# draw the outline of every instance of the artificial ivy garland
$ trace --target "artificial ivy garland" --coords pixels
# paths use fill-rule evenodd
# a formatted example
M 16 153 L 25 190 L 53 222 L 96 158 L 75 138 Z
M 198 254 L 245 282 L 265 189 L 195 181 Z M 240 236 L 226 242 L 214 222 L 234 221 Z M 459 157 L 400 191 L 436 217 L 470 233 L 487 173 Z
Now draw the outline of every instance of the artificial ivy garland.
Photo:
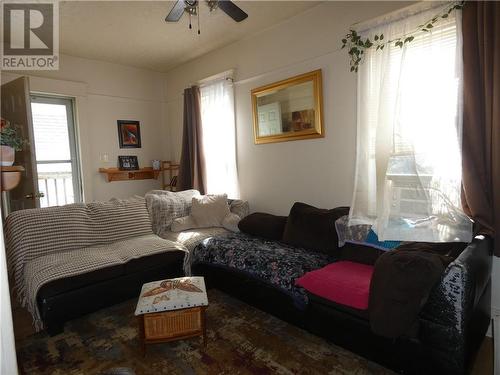
M 442 19 L 448 18 L 449 14 L 453 11 L 462 9 L 466 1 L 458 1 L 453 3 L 440 13 L 427 22 L 418 26 L 415 30 L 400 37 L 388 41 L 384 40 L 384 34 L 375 34 L 372 41 L 368 38 L 364 39 L 353 29 L 349 30 L 349 32 L 342 40 L 342 49 L 347 48 L 350 59 L 350 71 L 357 73 L 364 54 L 366 49 L 375 48 L 378 50 L 383 50 L 386 45 L 394 44 L 394 46 L 402 48 L 406 44 L 412 42 L 415 38 L 415 34 L 422 32 L 430 32 L 434 25 Z

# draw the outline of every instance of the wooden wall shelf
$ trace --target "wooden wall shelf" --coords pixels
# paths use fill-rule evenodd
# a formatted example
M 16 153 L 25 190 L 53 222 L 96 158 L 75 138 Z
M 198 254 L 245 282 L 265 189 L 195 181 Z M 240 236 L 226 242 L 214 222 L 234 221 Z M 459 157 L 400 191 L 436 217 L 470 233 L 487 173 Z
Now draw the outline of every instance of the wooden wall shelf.
M 21 179 L 21 175 L 25 170 L 24 166 L 14 166 L 0 166 L 1 174 L 1 191 L 8 191 L 14 189 L 19 183 Z
M 161 171 L 159 170 L 154 170 L 150 167 L 146 167 L 135 170 L 121 170 L 117 168 L 99 168 L 99 172 L 105 174 L 108 182 L 119 181 L 134 180 L 153 179 L 157 179 Z

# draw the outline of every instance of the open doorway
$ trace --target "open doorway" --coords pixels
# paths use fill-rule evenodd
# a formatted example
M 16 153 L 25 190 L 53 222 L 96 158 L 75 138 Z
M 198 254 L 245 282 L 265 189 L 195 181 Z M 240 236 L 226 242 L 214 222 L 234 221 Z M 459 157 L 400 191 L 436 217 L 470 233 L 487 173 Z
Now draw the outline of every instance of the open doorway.
M 38 94 L 31 96 L 31 107 L 33 131 L 35 148 L 38 189 L 41 207 L 46 207 L 82 202 L 82 189 L 77 137 L 75 128 L 74 113 L 74 102 L 72 98 L 58 97 Z

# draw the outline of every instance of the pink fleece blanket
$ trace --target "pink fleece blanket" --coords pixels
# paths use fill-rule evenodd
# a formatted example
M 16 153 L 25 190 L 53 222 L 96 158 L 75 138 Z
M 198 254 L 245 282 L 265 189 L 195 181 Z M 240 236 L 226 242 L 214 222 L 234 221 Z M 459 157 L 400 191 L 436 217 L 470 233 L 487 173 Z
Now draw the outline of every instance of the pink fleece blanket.
M 340 261 L 329 265 L 322 268 L 305 274 L 296 280 L 296 285 L 302 287 L 312 294 L 316 295 L 339 304 L 362 310 L 368 309 L 370 285 L 374 269 L 373 266 L 347 261 Z

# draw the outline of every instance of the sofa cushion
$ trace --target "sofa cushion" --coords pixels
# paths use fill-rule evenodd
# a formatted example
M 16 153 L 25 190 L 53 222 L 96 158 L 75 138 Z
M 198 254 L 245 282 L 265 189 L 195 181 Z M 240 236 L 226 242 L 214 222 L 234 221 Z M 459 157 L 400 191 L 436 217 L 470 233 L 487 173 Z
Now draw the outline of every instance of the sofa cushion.
M 298 308 L 303 309 L 307 306 L 307 297 L 304 289 L 295 287 L 295 279 L 310 271 L 323 267 L 329 263 L 329 255 L 318 252 L 312 252 L 302 248 L 294 247 L 281 243 L 247 235 L 242 233 L 231 233 L 225 236 L 216 236 L 206 239 L 195 248 L 192 253 L 192 264 L 205 263 L 216 266 L 228 268 L 251 276 L 279 289 L 290 296 Z
M 238 225 L 239 229 L 244 233 L 267 239 L 279 241 L 283 238 L 283 233 L 287 220 L 287 216 L 278 216 L 266 213 L 257 212 L 249 215 L 241 220 Z
M 367 321 L 369 320 L 369 309 L 363 310 L 351 307 L 334 302 L 336 301 L 329 300 L 308 292 L 309 303 L 312 305 L 319 305 L 324 308 L 328 309 L 332 309 L 338 311 L 352 315 Z
M 125 265 L 124 273 L 127 274 L 135 273 L 139 272 L 143 272 L 144 270 L 156 268 L 162 265 L 167 266 L 177 263 L 182 273 L 183 264 L 186 253 L 181 250 L 172 250 L 174 251 L 169 251 L 146 256 L 144 256 L 129 260 Z
M 303 276 L 296 280 L 296 285 L 301 286 L 309 292 L 316 295 L 339 304 L 362 310 L 367 310 L 369 303 L 370 285 L 374 267 L 369 265 L 362 264 L 346 261 L 339 261 L 318 270 L 312 271 L 307 273 Z
M 353 262 L 366 264 L 370 265 L 374 265 L 377 260 L 385 251 L 369 247 L 363 245 L 346 242 L 345 245 L 339 248 L 340 254 L 339 260 L 351 261 Z
M 40 302 L 45 298 L 49 298 L 60 294 L 104 281 L 120 277 L 127 274 L 131 274 L 144 271 L 148 269 L 153 269 L 163 265 L 166 267 L 177 263 L 181 271 L 182 269 L 185 251 L 170 251 L 163 253 L 155 254 L 133 259 L 124 264 L 116 265 L 69 277 L 51 281 L 43 285 L 40 289 L 37 298 Z
M 125 272 L 125 265 L 121 265 L 111 266 L 82 274 L 54 280 L 47 283 L 40 287 L 37 296 L 38 301 L 58 295 L 69 291 L 78 289 L 86 286 L 122 276 Z
M 146 256 L 172 251 L 183 251 L 187 259 L 187 250 L 180 244 L 165 240 L 153 234 L 135 237 L 120 241 L 89 247 L 85 247 L 64 252 L 53 253 L 33 259 L 25 265 L 23 276 L 19 284 L 18 294 L 34 317 L 35 328 L 42 329 L 39 313 L 36 302 L 39 289 L 44 285 L 55 280 L 64 279 L 114 266 L 122 266 L 126 268 L 125 264 L 131 260 Z M 188 263 L 185 263 L 186 273 L 189 273 Z M 115 268 L 113 272 L 121 272 Z
M 107 202 L 94 202 L 86 204 L 80 203 L 54 207 L 21 210 L 12 212 L 7 218 L 5 231 L 6 247 L 8 257 L 9 271 L 13 273 L 18 293 L 22 292 L 22 284 L 25 273 L 24 269 L 29 262 L 37 258 L 68 251 L 106 244 L 136 236 L 153 235 L 151 223 L 144 198 L 139 197 L 126 200 L 114 200 Z
M 315 251 L 331 254 L 335 253 L 338 248 L 338 240 L 335 228 L 335 220 L 349 212 L 349 207 L 340 207 L 332 209 L 320 209 L 297 201 L 293 206 L 288 217 L 283 236 L 283 242 L 293 246 L 300 247 Z
M 174 219 L 169 229 L 173 232 L 179 232 L 192 229 L 197 228 L 197 224 L 193 217 L 194 216 L 188 215 L 190 216 L 186 216 Z
M 192 229 L 186 230 L 179 232 L 167 231 L 162 234 L 162 238 L 175 242 L 181 243 L 183 245 L 190 251 L 191 251 L 200 243 L 204 240 L 210 237 L 215 236 L 221 236 L 229 234 L 230 232 L 224 228 L 218 227 L 214 227 L 210 228 L 206 228 Z

